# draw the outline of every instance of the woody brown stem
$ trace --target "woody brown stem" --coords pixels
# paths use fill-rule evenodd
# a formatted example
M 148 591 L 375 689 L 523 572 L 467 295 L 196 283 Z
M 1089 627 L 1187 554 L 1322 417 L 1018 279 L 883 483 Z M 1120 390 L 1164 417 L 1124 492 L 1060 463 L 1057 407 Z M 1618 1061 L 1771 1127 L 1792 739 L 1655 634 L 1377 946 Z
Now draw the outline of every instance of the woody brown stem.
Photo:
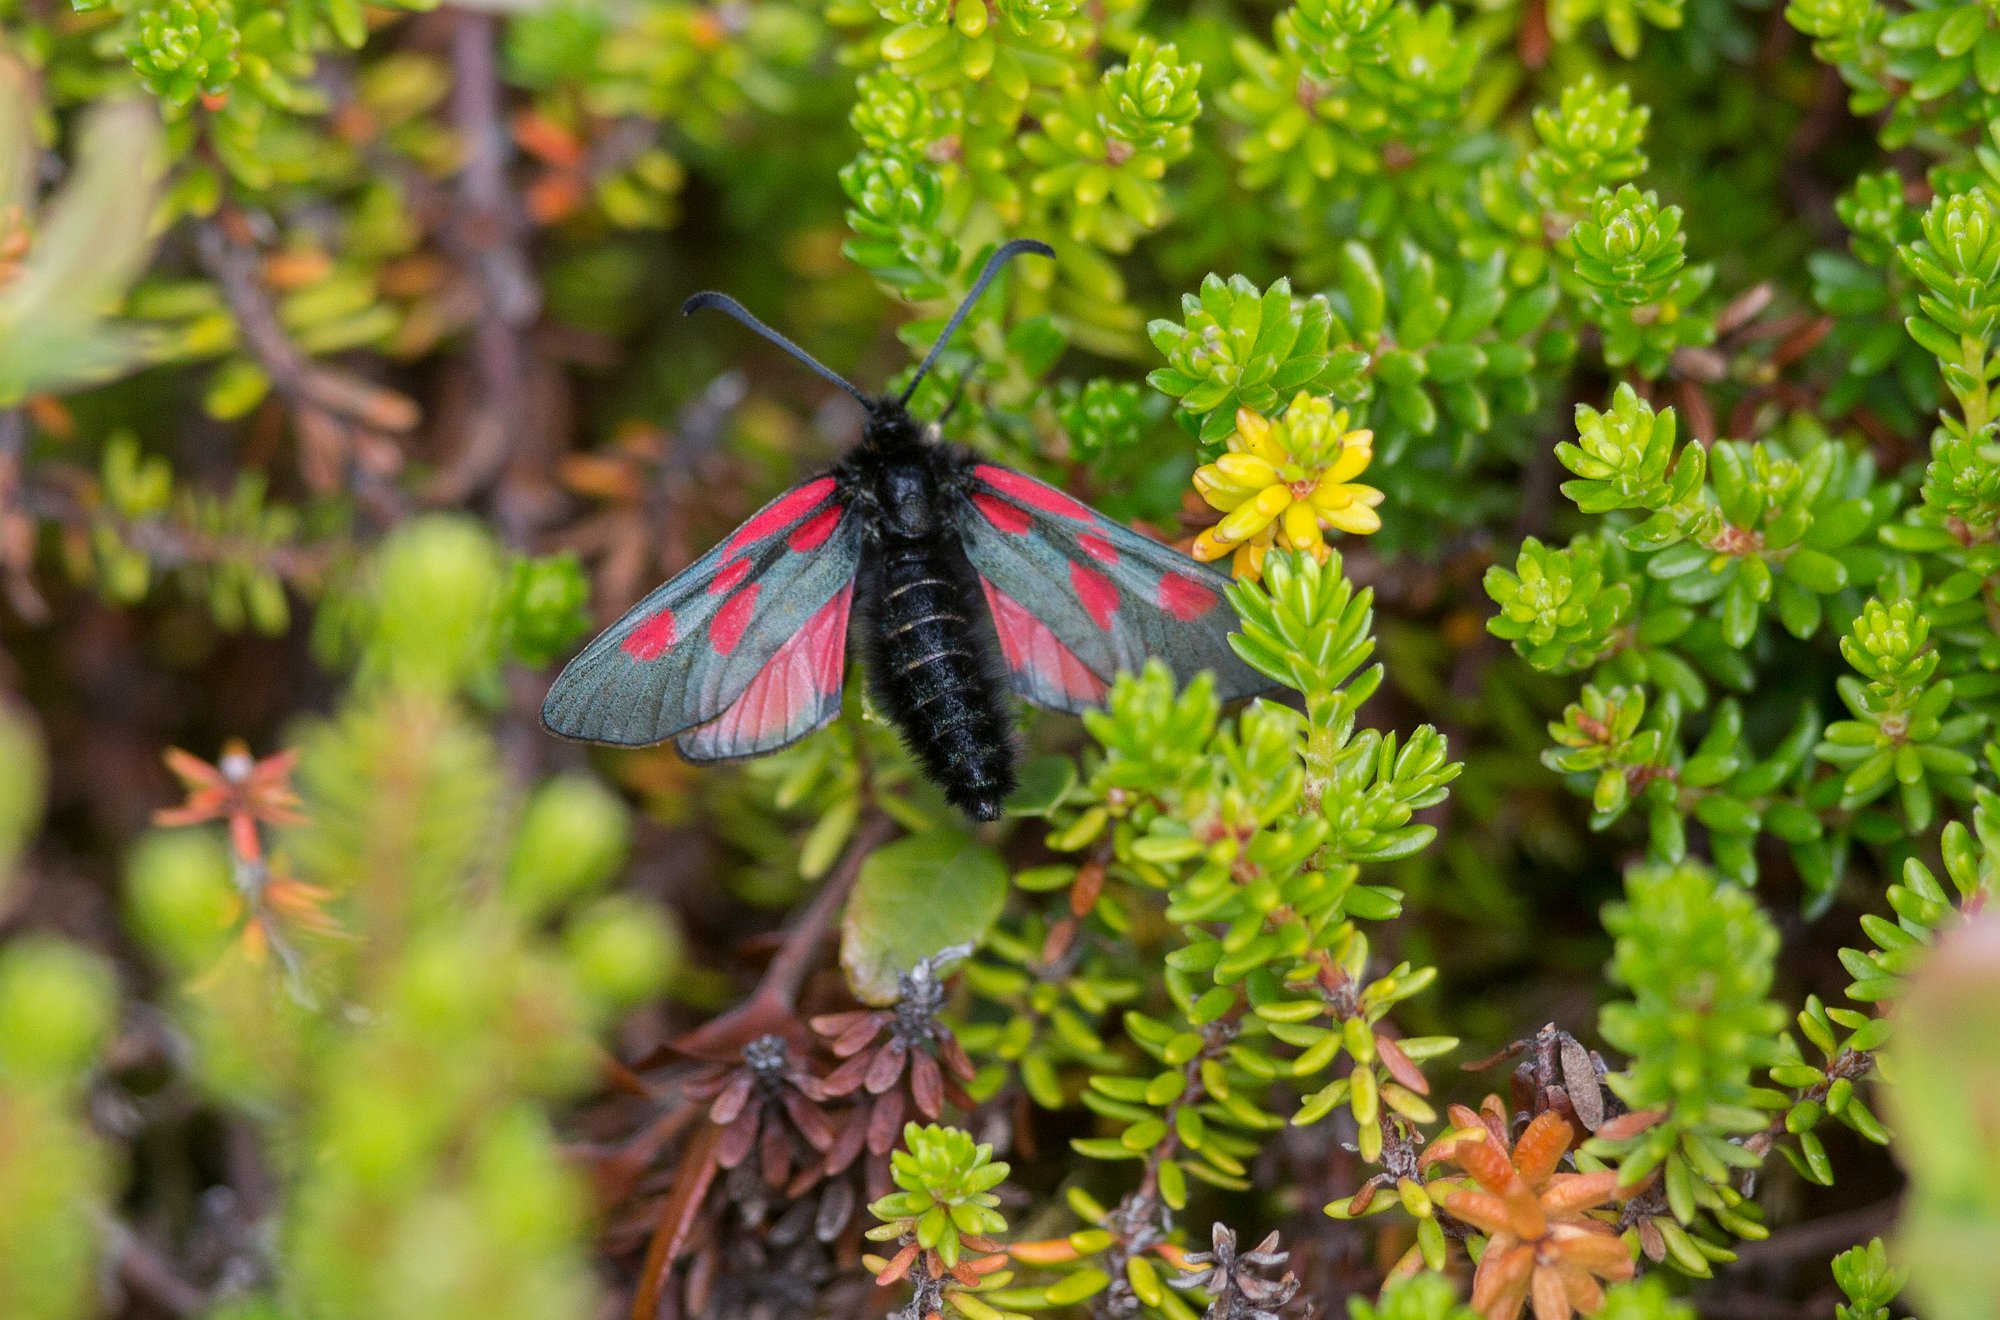
M 891 818 L 873 811 L 862 820 L 840 861 L 824 882 L 811 904 L 791 927 L 752 995 L 734 1008 L 677 1039 L 669 1048 L 674 1052 L 701 1058 L 732 1060 L 746 1042 L 782 1029 L 793 1020 L 796 999 L 821 945 L 837 914 L 841 911 L 867 857 L 890 838 L 897 828 Z
M 522 243 L 526 226 L 508 177 L 512 143 L 506 126 L 497 59 L 498 26 L 494 14 L 466 9 L 454 14 L 449 49 L 454 78 L 449 109 L 464 151 L 454 223 L 443 235 L 480 290 L 480 311 L 473 328 L 473 367 L 478 386 L 465 439 L 431 484 L 426 496 L 437 503 L 458 503 L 488 487 L 501 474 L 523 433 L 524 386 L 530 355 L 525 332 L 539 316 L 542 294 Z
M 39 481 L 20 490 L 20 509 L 36 518 L 77 528 L 108 526 L 120 540 L 141 551 L 156 568 L 172 569 L 188 565 L 256 562 L 258 566 L 301 588 L 317 587 L 339 549 L 338 545 L 268 545 L 213 535 L 163 519 L 130 520 L 117 515 L 104 505 L 92 504 L 55 481 Z
M 1777 1112 L 1764 1130 L 1753 1135 L 1744 1142 L 1745 1148 L 1760 1156 L 1768 1154 L 1779 1136 L 1786 1130 L 1785 1117 L 1796 1104 L 1807 1101 L 1823 1105 L 1834 1084 L 1841 1080 L 1858 1081 L 1874 1068 L 1874 1053 L 1843 1048 L 1827 1066 L 1821 1081 L 1799 1092 L 1793 1102 Z
M 172 1317 L 191 1317 L 203 1314 L 209 1309 L 211 1299 L 206 1291 L 182 1277 L 178 1266 L 144 1237 L 121 1221 L 106 1218 L 102 1227 L 119 1280 L 124 1286 L 151 1306 Z
M 415 406 L 401 396 L 345 374 L 316 365 L 284 329 L 276 304 L 262 278 L 259 252 L 241 233 L 249 223 L 241 212 L 225 207 L 213 222 L 203 225 L 199 238 L 202 260 L 216 279 L 246 349 L 269 376 L 274 390 L 294 405 L 314 407 L 347 422 L 379 431 L 409 431 L 418 421 Z

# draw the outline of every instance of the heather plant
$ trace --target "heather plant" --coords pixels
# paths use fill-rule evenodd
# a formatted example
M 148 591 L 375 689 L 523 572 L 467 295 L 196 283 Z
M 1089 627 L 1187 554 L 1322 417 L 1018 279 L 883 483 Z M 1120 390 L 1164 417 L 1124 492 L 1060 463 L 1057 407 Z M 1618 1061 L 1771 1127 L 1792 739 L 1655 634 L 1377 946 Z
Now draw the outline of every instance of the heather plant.
M 1189 1320 L 1685 1320 L 1694 1314 L 1985 1317 L 2000 1313 L 1992 1122 L 2000 760 L 2000 45 L 1988 6 L 1895 0 L 1187 3 L 1134 0 L 674 0 L 362 5 L 349 0 L 0 0 L 0 1315 L 38 1320 L 860 1316 Z M 976 827 L 944 803 L 854 681 L 831 725 L 763 759 L 695 767 L 669 747 L 599 751 L 550 738 L 537 716 L 554 669 L 591 633 L 858 437 L 852 402 L 765 344 L 671 314 L 696 289 L 725 288 L 842 373 L 899 390 L 1001 241 L 1051 244 L 989 291 L 910 401 L 948 440 L 1056 486 L 1229 575 L 1234 651 L 1271 689 L 1236 705 L 1155 661 L 1121 673 L 1083 716 L 1027 713 L 1003 819 Z

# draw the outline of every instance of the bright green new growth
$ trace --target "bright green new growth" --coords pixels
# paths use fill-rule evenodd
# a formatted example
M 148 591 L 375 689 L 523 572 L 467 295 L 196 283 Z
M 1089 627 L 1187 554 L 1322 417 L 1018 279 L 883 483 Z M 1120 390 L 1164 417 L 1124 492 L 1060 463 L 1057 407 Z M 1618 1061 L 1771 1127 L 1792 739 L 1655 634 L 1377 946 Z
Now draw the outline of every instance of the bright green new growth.
M 900 1190 L 870 1204 L 870 1213 L 926 1251 L 935 1250 L 947 1269 L 957 1264 L 964 1249 L 962 1237 L 990 1238 L 1006 1231 L 1006 1219 L 995 1209 L 1000 1199 L 991 1191 L 1006 1179 L 1010 1165 L 992 1160 L 992 1145 L 975 1143 L 965 1131 L 933 1124 L 921 1127 L 911 1122 L 903 1132 L 903 1147 L 892 1155 L 891 1175 Z
M 1390 1283 L 1379 1299 L 1351 1298 L 1348 1304 L 1348 1320 L 1475 1320 L 1477 1314 L 1460 1302 L 1457 1292 L 1448 1281 L 1437 1275 L 1423 1274 Z
M 1199 677 L 1176 696 L 1169 673 L 1157 663 L 1114 684 L 1105 711 L 1084 718 L 1105 753 L 1059 818 L 1050 842 L 1067 851 L 1107 846 L 1126 884 L 1093 899 L 1094 915 L 1117 931 L 1149 891 L 1165 891 L 1164 917 L 1177 933 L 1164 953 L 1171 1012 L 1127 1010 L 1123 1031 L 1145 1056 L 1139 1067 L 1104 1068 L 1096 1034 L 1067 1033 L 1090 1074 L 1080 1101 L 1113 1125 L 1117 1135 L 1077 1139 L 1073 1147 L 1096 1160 L 1140 1162 L 1145 1187 L 1173 1210 L 1186 1206 L 1197 1184 L 1241 1189 L 1262 1136 L 1282 1126 L 1319 1124 L 1338 1108 L 1354 1117 L 1363 1154 L 1377 1159 L 1390 1124 L 1435 1121 L 1417 1064 L 1451 1048 L 1449 1038 L 1408 1037 L 1386 1043 L 1376 1024 L 1431 983 L 1435 970 L 1405 962 L 1377 971 L 1359 922 L 1393 919 L 1402 899 L 1394 888 L 1361 882 L 1362 867 L 1408 856 L 1428 845 L 1436 830 L 1412 816 L 1441 801 L 1458 771 L 1435 730 L 1420 727 L 1405 740 L 1357 726 L 1356 711 L 1380 681 L 1380 667 L 1362 668 L 1373 650 L 1369 592 L 1355 592 L 1339 561 L 1272 553 L 1262 581 L 1231 592 L 1244 629 L 1235 642 L 1243 659 L 1303 694 L 1306 715 L 1257 702 L 1233 722 L 1222 722 L 1209 680 Z M 1133 1260 L 1109 1237 L 1097 1250 L 1114 1277 Z M 1289 1116 L 1271 1094 L 1281 1080 L 1309 1092 Z M 1031 1089 L 1044 1104 L 1061 1097 L 1047 1077 Z
M 1870 802 L 1896 788 L 1905 817 L 1913 829 L 1926 830 L 1934 818 L 1937 795 L 1963 801 L 1970 797 L 1977 763 L 1964 747 L 1982 734 L 1987 720 L 1972 712 L 1947 720 L 1955 686 L 1949 678 L 1932 683 L 1940 658 L 1929 644 L 1929 623 L 1907 599 L 1887 606 L 1872 598 L 1841 644 L 1841 653 L 1861 678 L 1842 677 L 1841 696 L 1856 718 L 1829 724 L 1817 753 L 1823 760 L 1845 768 L 1840 805 L 1848 809 Z
M 1778 934 L 1749 895 L 1697 865 L 1635 867 L 1626 876 L 1626 899 L 1606 907 L 1605 924 L 1616 940 L 1609 976 L 1633 997 L 1604 1006 L 1598 1023 L 1606 1041 L 1633 1061 L 1607 1080 L 1612 1091 L 1634 1110 L 1658 1111 L 1658 1121 L 1636 1137 L 1598 1142 L 1602 1153 L 1617 1158 L 1621 1179 L 1629 1185 L 1660 1168 L 1668 1207 L 1683 1225 L 1704 1208 L 1741 1235 L 1755 1227 L 1738 1214 L 1729 1169 L 1755 1166 L 1758 1158 L 1730 1139 L 1765 1127 L 1764 1094 L 1752 1084 L 1754 1070 L 1775 1061 L 1784 1009 L 1769 998 Z
M 1890 1320 L 1889 1305 L 1903 1289 L 1907 1279 L 1907 1271 L 1892 1266 L 1881 1238 L 1874 1238 L 1864 1246 L 1854 1247 L 1836 1256 L 1832 1263 L 1833 1277 L 1847 1300 L 1836 1308 L 1837 1320 Z
M 1598 1314 L 1601 1320 L 1696 1320 L 1697 1313 L 1695 1308 L 1675 1298 L 1663 1279 L 1656 1275 L 1644 1279 L 1617 1285 L 1607 1290 L 1605 1306 Z
M 1668 291 L 1684 262 L 1684 236 L 1680 233 L 1681 208 L 1671 206 L 1661 209 L 1656 195 L 1624 185 L 1614 194 L 1600 191 L 1590 216 L 1579 221 L 1570 236 L 1577 249 L 1577 273 L 1607 301 L 1633 308 L 1658 303 Z
M 79 1320 L 97 1311 L 93 1300 L 99 1222 L 116 1193 L 112 1163 L 103 1142 L 92 1132 L 81 1111 L 86 1076 L 109 1038 L 116 1011 L 112 973 L 100 960 L 53 940 L 20 941 L 0 954 L 0 1147 L 11 1153 L 0 1165 L 0 1310 L 24 1320 Z
M 1552 549 L 1533 537 L 1524 540 L 1517 565 L 1513 571 L 1497 565 L 1487 570 L 1484 587 L 1500 608 L 1486 626 L 1494 635 L 1513 642 L 1534 666 L 1560 674 L 1589 668 L 1616 648 L 1633 600 L 1630 583 L 1606 583 L 1605 560 L 1608 550 L 1602 543 L 1580 538 L 1569 547 Z
M 93 1313 L 99 1225 L 117 1191 L 113 1156 L 87 1122 L 86 1089 L 118 1022 L 114 970 L 96 955 L 52 938 L 28 936 L 0 951 L 0 1148 L 10 1153 L 0 1164 L 0 1312 L 30 1320 L 79 1320 Z M 0 704 L 0 778 L 9 788 L 0 798 L 0 899 L 14 900 L 16 861 L 41 824 L 49 769 L 33 726 L 10 704 Z
M 1199 431 L 1204 440 L 1218 441 L 1230 433 L 1239 407 L 1266 414 L 1276 412 L 1299 390 L 1327 389 L 1359 367 L 1360 353 L 1335 354 L 1327 348 L 1334 315 L 1323 297 L 1296 304 L 1288 281 L 1281 280 L 1262 292 L 1239 275 L 1228 282 L 1210 274 L 1197 294 L 1182 295 L 1183 321 L 1155 320 L 1147 332 L 1169 365 L 1151 372 L 1147 383 L 1177 400 L 1183 415 L 1202 418 Z
M 1627 898 L 1605 910 L 1605 924 L 1617 940 L 1610 971 L 1612 979 L 1632 993 L 1634 999 L 1606 1006 L 1601 1024 L 1608 1042 L 1643 1061 L 1617 1076 L 1612 1088 L 1635 1109 L 1665 1108 L 1680 1123 L 1731 1131 L 1762 1120 L 1744 1111 L 1750 1074 L 1779 1025 L 1777 1006 L 1768 1000 L 1777 935 L 1749 895 L 1688 864 L 1673 868 L 1635 868 L 1626 877 Z

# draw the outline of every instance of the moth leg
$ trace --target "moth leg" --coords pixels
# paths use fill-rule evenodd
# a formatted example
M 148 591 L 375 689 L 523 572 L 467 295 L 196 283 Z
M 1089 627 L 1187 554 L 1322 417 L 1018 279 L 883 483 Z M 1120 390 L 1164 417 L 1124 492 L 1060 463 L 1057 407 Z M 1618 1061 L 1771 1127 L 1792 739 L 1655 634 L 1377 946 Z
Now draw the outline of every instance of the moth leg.
M 948 421 L 958 407 L 964 396 L 970 378 L 973 373 L 970 366 L 959 374 L 950 396 L 947 405 L 937 418 L 933 424 L 940 428 Z

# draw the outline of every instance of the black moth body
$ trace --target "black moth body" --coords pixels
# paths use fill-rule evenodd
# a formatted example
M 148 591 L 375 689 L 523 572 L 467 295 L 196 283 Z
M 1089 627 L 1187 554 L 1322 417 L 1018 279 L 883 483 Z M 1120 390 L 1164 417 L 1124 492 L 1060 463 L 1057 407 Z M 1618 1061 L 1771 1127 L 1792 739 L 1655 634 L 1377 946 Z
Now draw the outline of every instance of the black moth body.
M 542 711 L 546 728 L 572 739 L 631 746 L 673 739 L 691 761 L 726 760 L 773 752 L 824 725 L 839 713 L 850 633 L 863 647 L 875 703 L 949 802 L 976 820 L 996 819 L 1016 781 L 1011 698 L 1075 713 L 1100 705 L 1117 674 L 1163 659 L 1182 682 L 1208 670 L 1225 700 L 1267 690 L 1270 684 L 1235 656 L 1227 639 L 1237 620 L 1224 595 L 1229 578 L 1105 517 L 1052 486 L 979 459 L 909 414 L 907 400 L 980 294 L 1011 256 L 1050 249 L 1019 240 L 996 251 L 902 395 L 867 396 L 721 294 L 698 294 L 685 309 L 715 307 L 732 315 L 853 396 L 865 409 L 864 439 L 829 472 L 782 493 L 702 558 L 643 600 L 574 658 L 552 685 Z
M 1015 784 L 1012 720 L 1004 664 L 976 575 L 956 534 L 954 510 L 964 502 L 973 464 L 969 453 L 927 436 L 899 401 L 882 397 L 870 411 L 862 443 L 834 471 L 836 487 L 860 520 L 863 545 L 857 578 L 859 625 L 873 696 L 926 773 L 953 805 L 976 819 L 994 820 Z

